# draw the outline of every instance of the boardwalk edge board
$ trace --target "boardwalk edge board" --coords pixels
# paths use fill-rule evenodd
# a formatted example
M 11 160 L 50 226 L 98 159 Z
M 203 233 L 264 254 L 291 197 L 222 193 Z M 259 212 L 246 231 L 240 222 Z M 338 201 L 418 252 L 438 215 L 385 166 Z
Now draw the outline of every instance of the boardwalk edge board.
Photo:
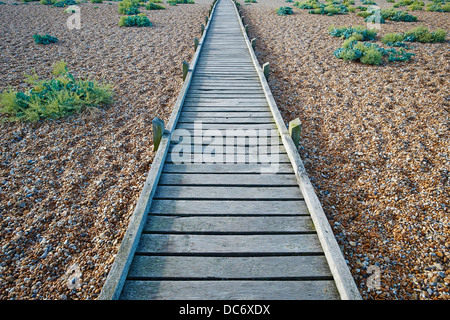
M 301 191 L 314 224 L 336 285 L 342 300 L 361 300 L 361 296 L 334 235 L 318 198 L 311 183 L 297 149 L 288 131 L 274 99 L 269 86 L 263 69 L 260 65 L 241 19 L 238 19 L 245 40 L 262 85 L 265 95 L 279 131 L 284 145 L 290 159 Z M 233 0 L 236 14 L 239 18 L 239 13 Z
M 169 148 L 172 134 L 178 119 L 191 82 L 192 76 L 199 58 L 203 43 L 206 38 L 210 24 L 212 20 L 217 2 L 219 2 L 215 0 L 210 17 L 203 31 L 190 65 L 182 87 L 174 106 L 173 110 L 166 129 L 163 134 L 159 146 L 140 195 L 137 202 L 135 209 L 130 219 L 128 227 L 115 258 L 106 280 L 99 295 L 98 300 L 118 300 L 121 292 L 144 226 L 156 189 Z

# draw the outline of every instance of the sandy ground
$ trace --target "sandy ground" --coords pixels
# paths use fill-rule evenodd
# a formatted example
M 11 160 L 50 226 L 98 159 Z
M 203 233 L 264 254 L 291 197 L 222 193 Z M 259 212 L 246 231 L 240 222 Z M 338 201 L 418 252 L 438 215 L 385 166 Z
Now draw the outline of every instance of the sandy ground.
M 450 47 L 449 42 L 434 44 L 414 43 L 411 52 L 416 54 L 412 61 L 370 66 L 336 59 L 331 53 L 342 45 L 342 40 L 328 35 L 328 26 L 364 25 L 363 19 L 355 14 L 329 16 L 313 15 L 295 7 L 293 16 L 279 16 L 275 14 L 275 8 L 293 5 L 282 0 L 259 0 L 254 4 L 241 6 L 245 22 L 249 27 L 250 38 L 257 38 L 256 52 L 260 63 L 270 62 L 271 73 L 269 84 L 286 123 L 298 116 L 302 123 L 302 135 L 300 153 L 352 273 L 364 299 L 449 299 L 450 281 L 449 157 Z M 388 22 L 382 25 L 379 36 L 392 32 L 403 32 L 421 24 L 433 30 L 439 27 L 450 33 L 450 13 L 415 11 L 418 22 Z M 368 290 L 369 280 L 376 280 L 376 275 L 380 276 L 380 286 Z M 378 0 L 379 7 L 390 7 L 384 0 Z
M 65 24 L 69 14 L 62 9 L 33 3 L 13 5 L 14 0 L 5 0 L 0 9 L 0 91 L 10 85 L 23 90 L 23 74 L 35 72 L 43 78 L 50 77 L 51 64 L 63 58 L 74 75 L 88 77 L 113 84 L 116 93 L 114 106 L 96 113 L 90 113 L 55 121 L 43 121 L 36 123 L 1 123 L 0 129 L 0 299 L 95 299 L 100 291 L 123 236 L 154 156 L 151 135 L 151 122 L 155 115 L 167 121 L 182 84 L 182 60 L 190 61 L 194 53 L 193 38 L 200 35 L 200 28 L 212 2 L 208 0 L 196 0 L 196 4 L 172 6 L 166 5 L 166 10 L 152 11 L 142 10 L 154 25 L 146 28 L 118 28 L 117 2 L 105 2 L 101 4 L 81 3 L 81 30 L 69 30 Z M 31 35 L 46 33 L 56 36 L 60 41 L 49 46 L 35 45 Z M 71 271 L 81 271 L 80 288 L 71 290 L 67 285 Z

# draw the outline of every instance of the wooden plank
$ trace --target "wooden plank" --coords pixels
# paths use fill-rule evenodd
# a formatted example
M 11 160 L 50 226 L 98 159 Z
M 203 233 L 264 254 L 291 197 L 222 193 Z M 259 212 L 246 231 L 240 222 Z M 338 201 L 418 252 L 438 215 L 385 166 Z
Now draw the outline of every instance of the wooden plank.
M 172 233 L 199 233 L 203 232 L 214 233 L 275 233 L 304 232 L 314 232 L 314 227 L 311 218 L 306 216 L 276 216 L 244 217 L 200 216 L 166 216 L 150 215 L 147 219 L 143 232 L 148 233 L 154 232 L 159 233 L 163 232 Z
M 291 256 L 247 257 L 228 257 L 168 256 L 135 256 L 129 272 L 128 277 L 138 280 L 138 278 L 165 279 L 187 279 L 191 278 L 204 279 L 217 279 L 221 280 L 230 279 L 245 279 L 294 278 L 331 280 L 331 274 L 326 260 L 324 256 Z
M 297 182 L 294 174 L 274 175 L 246 174 L 223 174 L 219 175 L 215 174 L 162 174 L 159 181 L 159 185 L 199 185 L 197 186 L 206 185 L 231 185 L 266 186 L 270 185 L 281 186 L 297 186 Z
M 255 118 L 253 117 L 243 117 L 239 118 L 235 117 L 231 118 L 216 117 L 212 118 L 208 118 L 204 117 L 200 118 L 194 117 L 189 117 L 182 114 L 179 119 L 178 123 L 192 123 L 200 121 L 204 124 L 215 124 L 219 123 L 234 124 L 246 124 L 263 123 L 267 124 L 268 123 L 274 123 L 273 117 L 265 117 L 267 118 L 259 117 Z
M 226 153 L 226 148 L 219 147 L 223 149 L 222 152 L 205 148 L 204 151 L 198 151 L 194 148 L 186 151 L 183 147 L 182 153 L 178 148 L 175 153 L 169 153 L 165 161 L 168 163 L 182 164 L 195 163 L 203 163 L 207 165 L 215 163 L 218 164 L 258 164 L 263 165 L 271 163 L 286 164 L 290 164 L 290 160 L 286 154 L 280 153 L 270 153 L 270 149 L 266 154 L 259 153 L 255 151 L 254 153 L 248 152 L 244 152 L 247 150 L 240 148 L 234 148 L 227 152 Z
M 263 165 L 241 164 L 211 164 L 207 165 L 201 164 L 191 164 L 187 165 L 166 163 L 163 168 L 163 173 L 218 173 L 216 174 L 225 173 L 263 173 L 272 167 L 269 165 Z M 293 172 L 292 165 L 288 164 L 273 164 L 273 168 L 276 174 L 287 173 L 291 174 Z
M 303 198 L 298 186 L 292 187 L 262 187 L 250 186 L 239 187 L 217 186 L 213 187 L 193 186 L 158 186 L 155 195 L 155 199 L 223 199 L 235 200 L 238 199 L 247 200 L 288 199 L 294 200 Z
M 327 300 L 340 299 L 336 293 L 335 286 L 333 281 L 131 281 L 127 280 L 125 284 L 121 298 L 125 300 L 157 300 L 159 299 L 164 300 L 168 299 L 175 300 L 242 300 L 246 299 L 253 300 Z
M 261 201 L 248 201 L 202 200 L 153 200 L 150 211 L 152 214 L 195 215 L 283 215 L 309 215 L 306 205 L 303 200 L 299 200 Z
M 186 234 L 142 234 L 136 252 L 138 254 L 154 255 L 177 254 L 188 254 L 192 255 L 199 254 L 214 254 L 219 255 L 223 254 L 240 255 L 244 254 L 261 255 L 271 254 L 276 255 L 292 254 L 303 255 L 319 254 L 323 252 L 316 234 L 292 234 L 270 235 L 208 235 Z
M 233 112 L 220 112 L 198 111 L 186 111 L 186 110 L 182 112 L 181 117 L 200 118 L 211 118 L 209 117 L 223 118 L 267 118 L 271 116 L 271 113 L 266 111 L 256 112 L 235 111 Z
M 218 129 L 231 130 L 244 130 L 244 132 L 248 132 L 245 130 L 249 130 L 272 129 L 276 129 L 275 123 L 257 123 L 237 124 L 233 124 L 223 123 L 211 124 L 205 123 L 201 125 L 201 130 L 214 130 Z M 194 130 L 197 126 L 193 123 L 178 123 L 177 129 L 190 129 Z
M 186 112 L 215 112 L 219 113 L 226 112 L 253 112 L 251 113 L 267 112 L 268 108 L 268 106 L 249 107 L 241 108 L 243 107 L 237 107 L 215 106 L 199 106 L 194 105 L 190 106 L 185 104 L 183 107 L 183 111 Z

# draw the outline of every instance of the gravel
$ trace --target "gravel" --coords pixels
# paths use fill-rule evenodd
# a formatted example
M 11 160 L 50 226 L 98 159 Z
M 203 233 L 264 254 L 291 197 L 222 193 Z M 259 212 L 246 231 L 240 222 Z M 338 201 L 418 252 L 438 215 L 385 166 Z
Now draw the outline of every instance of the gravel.
M 197 0 L 191 5 L 166 6 L 166 10 L 150 11 L 141 9 L 149 18 L 153 25 L 146 28 L 119 28 L 118 2 L 105 2 L 101 4 L 81 3 L 81 29 L 68 30 L 66 21 L 70 15 L 62 9 L 36 3 L 24 4 L 9 0 L 0 9 L 0 92 L 10 85 L 24 91 L 23 74 L 36 72 L 42 79 L 50 77 L 52 63 L 64 59 L 75 76 L 88 77 L 113 84 L 115 88 L 115 102 L 112 106 L 59 120 L 30 123 L 0 123 L 0 258 L 0 299 L 96 299 L 103 285 L 123 236 L 154 156 L 151 135 L 151 121 L 156 115 L 167 122 L 182 84 L 182 60 L 190 61 L 194 55 L 193 38 L 200 35 L 200 27 L 210 7 L 212 0 Z M 44 46 L 35 44 L 31 35 L 47 33 L 60 39 L 58 43 Z
M 114 84 L 116 93 L 114 106 L 59 120 L 34 123 L 0 123 L 0 299 L 97 299 L 119 246 L 152 161 L 151 120 L 157 116 L 167 121 L 181 86 L 181 60 L 189 61 L 193 55 L 193 38 L 197 36 L 212 0 L 199 0 L 193 5 L 166 6 L 166 10 L 145 12 L 154 26 L 147 28 L 118 28 L 117 2 L 80 3 L 82 29 L 68 30 L 65 23 L 69 15 L 64 10 L 34 3 L 13 5 L 14 0 L 4 0 L 0 12 L 0 91 L 10 85 L 24 91 L 23 74 L 36 72 L 40 77 L 49 77 L 52 63 L 63 58 L 75 76 L 87 76 Z M 410 62 L 371 66 L 342 61 L 333 57 L 332 53 L 343 41 L 327 34 L 328 26 L 363 24 L 363 19 L 353 14 L 332 17 L 307 14 L 307 10 L 294 9 L 295 15 L 282 17 L 275 14 L 275 7 L 290 5 L 283 0 L 259 0 L 255 4 L 241 6 L 250 35 L 257 38 L 256 51 L 261 63 L 271 61 L 269 83 L 286 123 L 299 116 L 303 125 L 300 153 L 353 275 L 364 299 L 448 299 L 450 282 L 449 177 L 449 44 L 414 44 L 415 57 Z M 378 33 L 401 32 L 419 24 L 449 30 L 449 13 L 414 11 L 420 20 L 415 23 L 387 22 Z M 34 33 L 55 35 L 61 42 L 47 46 L 35 45 L 32 39 Z M 381 280 L 373 287 L 367 287 L 378 273 Z M 388 7 L 384 0 L 378 0 L 380 7 Z
M 286 123 L 299 116 L 302 123 L 301 156 L 360 291 L 363 299 L 450 299 L 450 281 L 449 156 L 450 42 L 430 44 L 413 43 L 411 51 L 417 55 L 409 62 L 399 62 L 373 66 L 336 59 L 331 53 L 342 45 L 342 40 L 328 35 L 328 26 L 364 25 L 363 19 L 355 14 L 329 16 L 313 15 L 295 7 L 293 16 L 279 16 L 275 14 L 276 7 L 293 5 L 282 0 L 258 0 L 257 4 L 245 5 L 241 0 L 241 8 L 251 38 L 256 38 L 256 53 L 261 64 L 271 62 L 269 84 Z M 392 32 L 403 32 L 421 24 L 432 30 L 442 28 L 450 33 L 449 13 L 413 11 L 419 22 L 386 22 L 378 32 L 379 36 Z M 382 0 L 378 0 L 379 7 L 385 8 L 392 5 Z M 376 286 L 367 286 L 379 275 L 380 282 L 373 282 Z

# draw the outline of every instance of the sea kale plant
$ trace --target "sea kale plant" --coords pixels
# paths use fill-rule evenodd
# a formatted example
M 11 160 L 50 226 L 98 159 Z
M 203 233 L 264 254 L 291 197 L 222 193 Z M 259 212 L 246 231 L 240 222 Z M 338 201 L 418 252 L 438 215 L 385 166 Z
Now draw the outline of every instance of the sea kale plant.
M 58 42 L 58 39 L 55 37 L 48 35 L 50 34 L 41 35 L 35 34 L 34 33 L 33 38 L 36 44 L 47 44 L 54 43 Z
M 285 6 L 286 7 L 281 7 L 277 8 L 276 13 L 278 15 L 283 15 L 281 16 L 289 15 L 293 14 L 293 11 L 291 7 Z
M 37 75 L 27 75 L 25 80 L 32 88 L 24 92 L 15 90 L 10 88 L 0 94 L 0 113 L 7 116 L 2 120 L 11 121 L 35 121 L 47 118 L 59 118 L 82 112 L 87 109 L 96 108 L 102 105 L 112 104 L 113 90 L 111 86 L 97 83 L 96 81 L 76 79 L 67 69 L 67 64 L 63 61 L 59 61 L 53 65 L 53 72 L 54 78 L 49 80 L 39 80 Z

